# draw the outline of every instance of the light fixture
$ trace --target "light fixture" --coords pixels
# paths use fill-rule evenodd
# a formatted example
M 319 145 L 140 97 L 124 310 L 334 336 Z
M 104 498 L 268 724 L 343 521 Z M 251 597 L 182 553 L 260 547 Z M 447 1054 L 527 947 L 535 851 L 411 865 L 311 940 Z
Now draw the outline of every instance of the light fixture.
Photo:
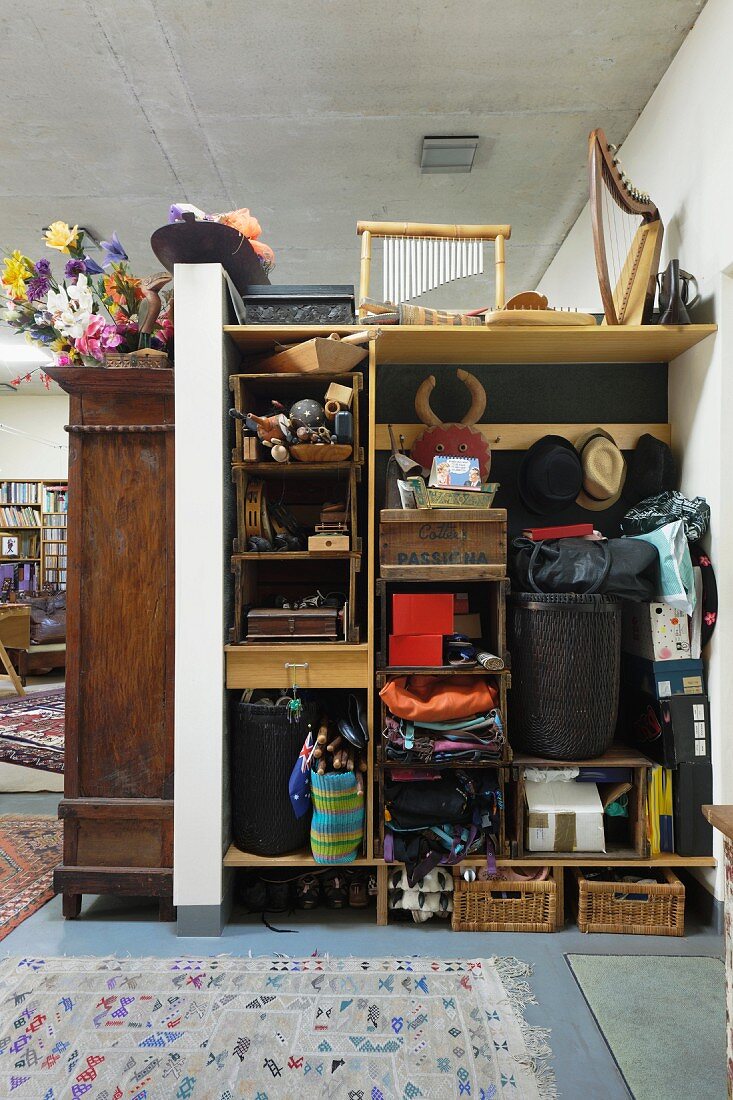
M 471 171 L 479 139 L 477 135 L 467 136 L 427 136 L 423 137 L 420 167 L 421 173 L 466 173 Z

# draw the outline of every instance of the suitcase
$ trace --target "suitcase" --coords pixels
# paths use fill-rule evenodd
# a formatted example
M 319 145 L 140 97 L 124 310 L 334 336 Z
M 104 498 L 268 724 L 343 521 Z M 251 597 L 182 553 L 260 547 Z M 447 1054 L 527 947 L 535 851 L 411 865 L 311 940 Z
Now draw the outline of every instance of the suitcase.
M 335 608 L 318 608 L 288 609 L 253 609 L 248 612 L 246 620 L 246 639 L 289 639 L 294 637 L 336 640 L 342 633 L 340 612 Z

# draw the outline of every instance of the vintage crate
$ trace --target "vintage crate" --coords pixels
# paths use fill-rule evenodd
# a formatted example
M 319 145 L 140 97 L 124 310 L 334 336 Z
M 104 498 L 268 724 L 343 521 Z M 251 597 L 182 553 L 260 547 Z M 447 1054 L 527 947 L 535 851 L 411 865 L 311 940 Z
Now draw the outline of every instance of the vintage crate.
M 495 932 L 556 932 L 563 924 L 562 868 L 553 868 L 547 879 L 540 881 L 517 881 L 506 879 L 467 882 L 463 878 L 459 867 L 454 877 L 454 883 L 452 927 L 454 931 Z
M 580 869 L 573 869 L 577 886 L 577 921 L 580 932 L 639 934 L 645 935 L 684 936 L 685 886 L 671 869 L 663 869 L 664 883 L 637 884 L 588 880 Z
M 354 287 L 350 285 L 281 285 L 261 286 L 254 285 L 244 287 L 241 294 L 241 303 L 234 299 L 238 319 L 241 324 L 294 325 L 318 324 L 329 325 L 349 325 L 354 323 L 355 315 Z
M 505 509 L 491 509 L 480 513 L 466 509 L 417 510 L 385 509 L 380 512 L 380 572 L 384 579 L 496 579 L 506 576 L 507 546 L 507 515 Z

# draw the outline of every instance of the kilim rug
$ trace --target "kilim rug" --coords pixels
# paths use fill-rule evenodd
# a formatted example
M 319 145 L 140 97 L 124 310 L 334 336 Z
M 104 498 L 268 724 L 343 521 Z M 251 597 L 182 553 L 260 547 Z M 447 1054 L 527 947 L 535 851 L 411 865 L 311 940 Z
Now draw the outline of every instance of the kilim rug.
M 522 1015 L 523 1005 L 534 1002 L 526 980 L 531 968 L 515 959 L 458 960 L 217 957 L 168 959 L 16 958 L 0 962 L 0 1096 L 23 1100 L 302 1100 L 410 1100 L 464 1097 L 474 1100 L 550 1100 L 557 1095 L 548 1064 L 547 1030 L 527 1027 Z
M 60 773 L 64 771 L 64 688 L 44 692 L 30 693 L 20 698 L 0 701 L 0 762 Z
M 52 881 L 53 870 L 62 859 L 62 823 L 51 817 L 26 817 L 10 815 L 0 817 L 0 941 L 54 895 Z

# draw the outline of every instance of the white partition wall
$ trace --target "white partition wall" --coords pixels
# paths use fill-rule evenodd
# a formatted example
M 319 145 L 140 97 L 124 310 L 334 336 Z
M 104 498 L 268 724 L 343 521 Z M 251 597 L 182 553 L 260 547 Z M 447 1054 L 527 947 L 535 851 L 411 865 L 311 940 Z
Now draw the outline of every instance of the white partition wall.
M 220 264 L 175 265 L 176 356 L 175 360 L 176 474 L 175 542 L 176 546 L 174 895 L 180 935 L 218 935 L 221 930 L 224 883 L 222 862 L 223 824 L 228 818 L 227 767 L 225 744 L 226 715 L 224 645 L 229 624 L 228 587 L 229 555 L 225 553 L 228 522 L 224 477 L 231 465 L 226 410 L 228 403 L 228 369 L 223 337 L 226 292 Z

